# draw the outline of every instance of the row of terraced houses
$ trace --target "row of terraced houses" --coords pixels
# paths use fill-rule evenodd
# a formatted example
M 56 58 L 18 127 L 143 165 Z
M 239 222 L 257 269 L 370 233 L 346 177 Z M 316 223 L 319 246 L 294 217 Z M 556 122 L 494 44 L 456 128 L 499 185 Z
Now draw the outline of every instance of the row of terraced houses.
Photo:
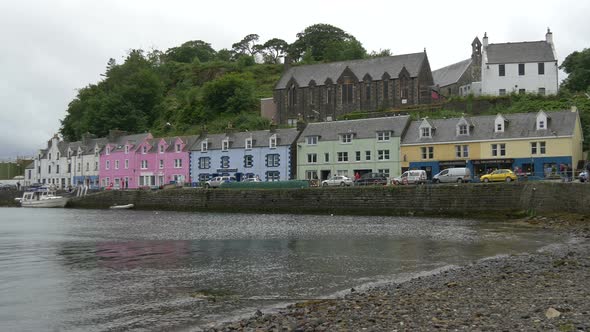
M 392 177 L 397 176 L 407 169 L 424 169 L 431 176 L 443 169 L 453 167 L 467 167 L 477 176 L 496 168 L 517 169 L 529 175 L 545 176 L 548 169 L 559 169 L 562 164 L 576 168 L 583 163 L 582 148 L 583 137 L 578 110 L 573 108 L 564 111 L 522 113 L 491 116 L 464 116 L 459 118 L 411 120 L 409 116 L 403 116 L 311 123 L 294 128 L 239 132 L 227 129 L 226 133 L 156 138 L 149 133 L 129 135 L 120 131 L 111 131 L 108 137 L 96 138 L 86 135 L 78 142 L 64 142 L 55 135 L 39 153 L 25 175 L 27 183 L 46 183 L 62 188 L 78 186 L 128 188 L 159 187 L 170 183 L 196 186 L 201 182 L 219 175 L 235 176 L 239 180 L 256 176 L 265 181 L 277 181 L 293 179 L 323 180 L 333 175 L 353 176 L 357 173 L 380 172 Z

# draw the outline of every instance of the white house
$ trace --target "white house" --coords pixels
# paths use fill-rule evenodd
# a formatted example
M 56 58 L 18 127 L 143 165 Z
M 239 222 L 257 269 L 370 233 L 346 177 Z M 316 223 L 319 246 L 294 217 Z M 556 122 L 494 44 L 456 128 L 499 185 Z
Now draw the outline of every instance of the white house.
M 544 40 L 540 41 L 499 43 L 495 44 L 488 44 L 487 32 L 484 36 L 483 41 L 481 75 L 481 89 L 483 95 L 503 95 L 513 93 L 536 93 L 545 95 L 558 93 L 558 68 L 557 57 L 551 31 L 548 29 Z

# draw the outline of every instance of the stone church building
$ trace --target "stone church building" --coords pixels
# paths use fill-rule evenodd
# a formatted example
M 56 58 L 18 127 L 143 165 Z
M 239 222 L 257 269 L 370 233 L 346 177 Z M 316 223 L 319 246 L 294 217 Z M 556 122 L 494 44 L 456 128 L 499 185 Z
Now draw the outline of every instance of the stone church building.
M 367 112 L 402 107 L 408 105 L 427 104 L 431 102 L 432 96 L 433 78 L 426 51 L 418 53 L 367 59 L 288 67 L 275 87 L 273 98 L 276 106 L 275 123 L 294 125 L 298 119 L 311 122 L 336 120 L 341 115 L 357 111 Z
M 436 85 L 440 94 L 445 97 L 454 96 L 463 96 L 471 94 L 479 95 L 481 91 L 472 91 L 472 89 L 480 89 L 480 85 L 472 85 L 471 83 L 481 81 L 482 47 L 480 40 L 476 36 L 471 45 L 471 49 L 472 53 L 470 58 L 450 65 L 436 70 L 432 72 L 435 86 Z

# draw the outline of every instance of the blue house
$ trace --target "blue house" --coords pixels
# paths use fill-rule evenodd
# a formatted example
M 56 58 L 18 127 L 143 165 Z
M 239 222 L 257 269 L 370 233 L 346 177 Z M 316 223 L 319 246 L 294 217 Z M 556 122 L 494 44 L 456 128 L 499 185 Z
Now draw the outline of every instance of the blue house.
M 191 178 L 194 184 L 208 180 L 213 177 L 224 175 L 235 176 L 238 181 L 251 177 L 258 177 L 263 181 L 278 181 L 294 179 L 296 170 L 296 153 L 295 144 L 300 132 L 291 127 L 290 129 L 275 129 L 258 131 L 201 135 L 190 149 Z

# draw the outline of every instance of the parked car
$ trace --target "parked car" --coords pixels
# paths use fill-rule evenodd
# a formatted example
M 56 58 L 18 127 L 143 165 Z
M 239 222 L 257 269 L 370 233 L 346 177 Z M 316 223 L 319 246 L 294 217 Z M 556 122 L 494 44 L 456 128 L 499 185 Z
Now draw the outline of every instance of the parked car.
M 322 186 L 326 187 L 327 186 L 349 186 L 353 184 L 353 180 L 352 179 L 342 175 L 335 175 L 337 176 L 333 176 L 326 180 L 322 181 Z
M 401 176 L 397 177 L 396 178 L 395 176 L 391 182 L 396 185 L 405 184 L 423 184 L 427 182 L 427 178 L 426 171 L 422 170 L 411 170 L 404 172 Z
M 579 181 L 583 183 L 589 181 L 589 173 L 586 169 L 579 174 Z
M 256 177 L 252 177 L 250 178 L 246 178 L 241 181 L 243 182 L 262 182 L 262 180 L 260 178 Z
M 235 177 L 231 176 L 219 176 L 211 179 L 207 181 L 204 185 L 205 188 L 216 188 L 220 187 L 223 183 L 236 181 Z
M 354 181 L 354 185 L 357 186 L 378 185 L 387 185 L 387 177 L 385 174 L 381 173 L 365 173 L 358 179 Z
M 517 177 L 515 173 L 509 169 L 498 169 L 489 174 L 484 175 L 480 177 L 480 182 L 502 181 L 509 182 L 518 180 L 517 179 Z
M 457 182 L 459 183 L 472 181 L 471 172 L 469 168 L 463 168 L 452 168 L 446 169 L 433 176 L 433 183 L 452 183 Z

